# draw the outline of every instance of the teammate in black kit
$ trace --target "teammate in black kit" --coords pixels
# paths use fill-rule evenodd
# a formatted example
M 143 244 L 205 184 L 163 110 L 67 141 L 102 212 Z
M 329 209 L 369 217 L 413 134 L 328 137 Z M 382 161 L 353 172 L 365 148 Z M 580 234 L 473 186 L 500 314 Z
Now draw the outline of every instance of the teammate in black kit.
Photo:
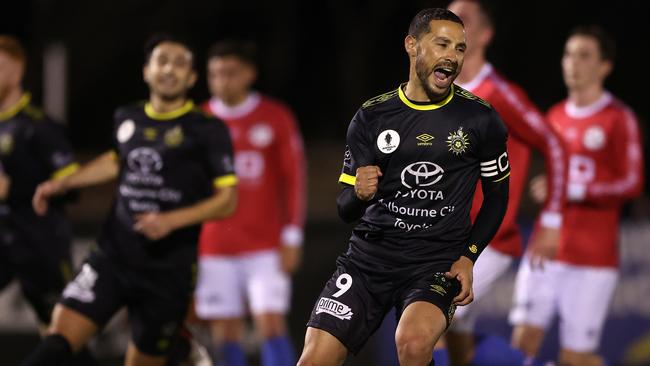
M 380 324 L 386 313 L 394 306 L 397 310 L 398 324 L 396 340 L 400 365 L 426 365 L 432 363 L 431 355 L 435 343 L 449 325 L 456 305 L 466 305 L 472 301 L 472 271 L 473 263 L 498 229 L 507 206 L 509 165 L 506 150 L 506 129 L 498 115 L 487 103 L 452 83 L 460 71 L 466 46 L 462 21 L 447 9 L 426 9 L 417 14 L 411 23 L 404 45 L 410 60 L 409 81 L 393 91 L 371 99 L 360 108 L 350 123 L 347 136 L 347 147 L 340 179 L 343 188 L 338 198 L 339 215 L 347 222 L 361 219 L 353 231 L 348 252 L 338 257 L 336 270 L 317 301 L 308 324 L 304 349 L 299 365 L 341 365 L 348 352 L 356 353 Z M 472 227 L 469 215 L 473 194 L 480 175 L 485 198 L 480 213 Z
M 110 319 L 123 306 L 127 306 L 133 339 L 127 350 L 125 364 L 132 366 L 158 366 L 163 365 L 184 318 L 193 289 L 196 270 L 196 247 L 200 224 L 203 220 L 228 216 L 233 212 L 236 202 L 236 178 L 233 173 L 231 144 L 228 132 L 223 123 L 205 115 L 187 99 L 187 92 L 196 82 L 192 53 L 187 45 L 179 39 L 167 36 L 154 38 L 147 46 L 144 78 L 150 89 L 150 101 L 121 108 L 115 113 L 114 150 L 102 155 L 63 180 L 46 182 L 39 187 L 33 199 L 34 208 L 39 214 L 47 211 L 49 199 L 72 188 L 84 187 L 117 178 L 118 186 L 114 204 L 99 241 L 99 250 L 91 254 L 74 281 L 69 283 L 54 311 L 50 334 L 23 365 L 61 365 Z
M 37 216 L 31 205 L 32 197 L 38 184 L 51 178 L 61 179 L 78 168 L 62 125 L 53 121 L 30 102 L 30 95 L 22 90 L 21 83 L 26 63 L 25 50 L 16 38 L 0 35 L 0 289 L 4 288 L 14 277 L 19 281 L 23 293 L 33 308 L 44 331 L 50 320 L 50 314 L 63 287 L 71 277 L 70 248 L 71 238 L 69 226 L 65 217 L 61 201 L 53 203 L 51 210 L 44 216 Z

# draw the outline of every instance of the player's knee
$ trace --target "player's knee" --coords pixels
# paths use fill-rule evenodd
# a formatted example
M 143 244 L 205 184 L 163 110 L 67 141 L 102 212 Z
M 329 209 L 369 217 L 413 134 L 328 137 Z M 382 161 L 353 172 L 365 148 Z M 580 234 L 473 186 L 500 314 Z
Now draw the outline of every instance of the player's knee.
M 431 356 L 435 342 L 431 335 L 424 332 L 416 331 L 402 330 L 397 332 L 395 341 L 397 348 L 399 359 L 419 359 Z
M 256 326 L 258 334 L 264 339 L 266 339 L 284 336 L 286 333 L 286 328 L 285 323 L 284 316 L 280 314 L 265 314 L 256 318 Z
M 544 331 L 543 329 L 530 326 L 524 326 L 518 325 L 513 329 L 512 336 L 512 342 L 511 340 L 512 347 L 521 351 L 527 356 L 532 357 L 536 355 L 543 339 L 544 335 Z

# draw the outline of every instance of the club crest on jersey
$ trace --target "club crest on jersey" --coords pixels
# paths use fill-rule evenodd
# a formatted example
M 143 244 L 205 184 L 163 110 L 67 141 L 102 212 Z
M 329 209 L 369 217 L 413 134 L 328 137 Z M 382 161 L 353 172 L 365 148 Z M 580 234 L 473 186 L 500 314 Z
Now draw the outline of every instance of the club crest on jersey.
M 597 126 L 593 126 L 588 128 L 585 132 L 583 136 L 583 143 L 586 148 L 593 151 L 599 150 L 603 148 L 605 144 L 606 140 L 606 135 L 604 131 L 601 127 Z
M 254 146 L 258 148 L 263 148 L 269 145 L 273 140 L 274 135 L 273 130 L 270 126 L 266 123 L 261 122 L 253 126 L 249 131 L 248 136 L 250 143 Z
M 184 136 L 183 133 L 181 126 L 177 126 L 165 132 L 164 137 L 164 141 L 167 146 L 172 147 L 176 147 L 180 145 L 183 141 Z
M 0 135 L 0 153 L 3 155 L 8 155 L 13 150 L 14 144 L 13 136 L 11 134 L 7 133 L 5 134 Z
M 127 119 L 121 123 L 117 131 L 117 139 L 119 143 L 124 143 L 128 141 L 133 135 L 135 131 L 135 124 L 133 120 L 129 119 Z
M 457 131 L 451 132 L 447 138 L 447 144 L 450 152 L 454 153 L 455 155 L 459 155 L 466 152 L 468 146 L 470 145 L 469 138 L 466 132 L 463 131 L 462 125 Z
M 377 146 L 382 153 L 388 154 L 394 152 L 398 147 L 400 143 L 400 136 L 396 131 L 392 130 L 385 130 L 378 135 L 377 142 Z

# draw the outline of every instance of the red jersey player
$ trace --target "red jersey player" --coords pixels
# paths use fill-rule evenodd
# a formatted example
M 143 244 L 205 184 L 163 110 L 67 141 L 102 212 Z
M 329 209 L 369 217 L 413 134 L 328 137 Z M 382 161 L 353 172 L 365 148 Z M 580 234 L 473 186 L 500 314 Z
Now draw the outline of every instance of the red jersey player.
M 477 314 L 475 303 L 490 291 L 495 281 L 508 270 L 515 258 L 521 255 L 522 240 L 516 221 L 517 213 L 526 182 L 530 157 L 530 147 L 540 151 L 544 157 L 546 170 L 552 188 L 540 217 L 540 225 L 530 246 L 537 256 L 551 256 L 545 250 L 556 247 L 562 218 L 560 212 L 565 200 L 563 187 L 566 177 L 566 158 L 560 139 L 520 87 L 511 82 L 498 73 L 486 59 L 485 54 L 494 32 L 490 10 L 486 1 L 455 0 L 447 7 L 464 21 L 468 42 L 463 69 L 457 80 L 459 85 L 490 103 L 503 119 L 510 135 L 507 146 L 511 165 L 510 188 L 508 208 L 500 229 L 474 266 L 474 290 L 475 302 L 457 309 L 454 321 L 446 335 L 453 364 L 465 364 L 472 358 L 473 332 Z M 481 190 L 477 189 L 471 215 L 475 218 L 481 205 L 482 197 Z
M 513 343 L 531 358 L 537 353 L 546 329 L 557 312 L 560 317 L 560 365 L 602 365 L 603 361 L 597 354 L 602 328 L 617 281 L 619 214 L 624 202 L 637 196 L 642 190 L 642 154 L 636 117 L 630 109 L 604 89 L 603 84 L 613 67 L 614 41 L 598 26 L 576 28 L 570 35 L 565 45 L 562 67 L 568 98 L 549 109 L 548 120 L 561 135 L 569 157 L 568 202 L 563 213 L 564 222 L 556 260 L 548 263 L 542 268 L 531 268 L 529 261 L 522 261 L 515 285 L 515 303 L 509 319 L 516 325 L 513 335 Z M 546 191 L 545 185 L 538 182 L 534 187 L 536 195 L 543 197 Z
M 208 58 L 208 83 L 213 96 L 204 106 L 205 110 L 225 121 L 230 130 L 235 152 L 235 168 L 239 181 L 238 209 L 231 218 L 204 224 L 200 240 L 200 267 L 196 295 L 196 310 L 199 317 L 210 321 L 215 346 L 226 364 L 236 366 L 245 364 L 245 359 L 241 346 L 246 312 L 250 310 L 259 334 L 262 338 L 262 366 L 281 366 L 295 364 L 293 349 L 287 336 L 285 318 L 290 302 L 290 273 L 296 269 L 301 257 L 305 200 L 305 167 L 301 137 L 294 116 L 286 106 L 250 89 L 256 77 L 254 47 L 251 43 L 226 41 L 217 44 L 210 50 Z

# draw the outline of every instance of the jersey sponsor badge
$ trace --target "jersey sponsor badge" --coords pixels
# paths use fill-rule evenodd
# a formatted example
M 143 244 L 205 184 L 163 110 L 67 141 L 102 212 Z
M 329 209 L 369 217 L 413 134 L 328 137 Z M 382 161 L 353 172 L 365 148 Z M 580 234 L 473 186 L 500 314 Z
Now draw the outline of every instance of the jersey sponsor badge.
M 447 138 L 447 144 L 450 152 L 454 153 L 455 155 L 459 155 L 465 152 L 470 143 L 468 135 L 463 131 L 463 127 L 459 127 L 458 131 L 451 132 Z
M 605 144 L 606 140 L 606 135 L 604 131 L 601 127 L 597 126 L 593 126 L 588 128 L 585 132 L 583 136 L 583 143 L 586 149 L 594 151 L 599 150 L 603 148 Z
M 435 163 L 424 161 L 413 163 L 403 169 L 401 173 L 401 181 L 404 186 L 410 189 L 414 188 L 431 186 L 439 182 L 443 178 L 444 169 Z
M 400 136 L 396 131 L 392 130 L 385 130 L 378 135 L 377 141 L 377 145 L 380 151 L 387 154 L 394 152 L 398 147 L 400 143 Z
M 433 145 L 431 141 L 435 138 L 431 135 L 426 133 L 424 133 L 417 136 L 416 135 L 416 139 L 420 142 L 417 143 L 417 146 L 431 146 Z
M 318 302 L 316 309 L 316 314 L 325 313 L 333 316 L 339 319 L 344 320 L 349 320 L 352 318 L 353 314 L 350 307 L 336 300 L 329 298 L 325 297 L 321 297 Z
M 120 124 L 120 125 L 117 132 L 117 138 L 118 142 L 123 143 L 127 142 L 133 135 L 135 131 L 135 124 L 133 120 L 129 119 L 124 121 Z
M 86 262 L 82 267 L 82 269 L 75 279 L 67 285 L 63 292 L 63 297 L 68 298 L 72 298 L 85 303 L 92 303 L 95 299 L 94 287 L 98 277 L 98 273 Z
M 128 153 L 127 160 L 127 164 L 132 171 L 139 172 L 146 175 L 160 171 L 163 166 L 163 161 L 159 153 L 154 149 L 147 147 L 139 147 Z
M 273 137 L 273 130 L 268 124 L 264 123 L 258 123 L 252 127 L 249 131 L 248 136 L 250 143 L 254 146 L 259 148 L 263 148 L 271 144 Z

